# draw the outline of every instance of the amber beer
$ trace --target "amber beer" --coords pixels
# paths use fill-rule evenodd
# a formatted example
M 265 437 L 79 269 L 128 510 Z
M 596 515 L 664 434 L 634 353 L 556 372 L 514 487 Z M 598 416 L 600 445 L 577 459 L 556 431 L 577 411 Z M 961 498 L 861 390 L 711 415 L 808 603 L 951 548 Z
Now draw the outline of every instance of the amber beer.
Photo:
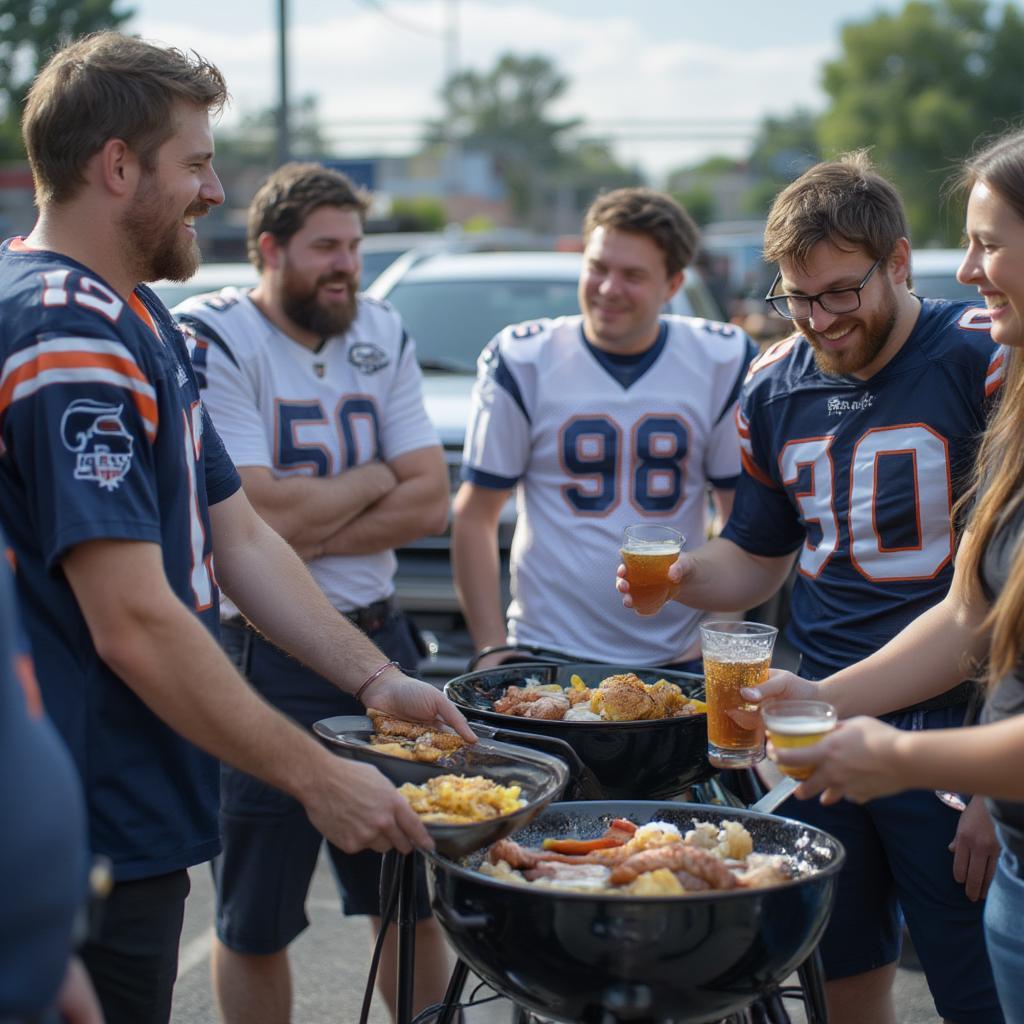
M 745 701 L 740 692 L 741 688 L 757 686 L 767 680 L 777 629 L 755 622 L 713 621 L 701 625 L 701 639 L 707 704 L 708 760 L 720 768 L 749 767 L 764 758 L 763 725 L 758 707 Z
M 762 722 L 756 706 L 744 701 L 740 693 L 741 688 L 759 685 L 767 679 L 770 665 L 770 657 L 756 661 L 740 662 L 722 662 L 704 655 L 705 684 L 708 708 L 707 719 L 709 742 L 716 747 L 732 750 L 744 751 L 761 746 L 763 735 Z M 752 728 L 744 728 L 728 712 L 745 711 L 756 721 Z
M 781 772 L 799 780 L 808 779 L 813 772 L 813 766 L 796 767 L 785 765 L 784 751 L 811 746 L 819 741 L 836 727 L 836 712 L 834 707 L 824 701 L 777 700 L 766 702 L 763 713 L 767 735 L 776 749 L 776 763 Z
M 678 558 L 684 538 L 678 532 L 667 527 L 643 524 L 626 527 L 620 552 L 625 568 L 634 610 L 641 615 L 653 615 L 667 601 L 671 591 L 671 585 L 668 579 L 668 569 Z

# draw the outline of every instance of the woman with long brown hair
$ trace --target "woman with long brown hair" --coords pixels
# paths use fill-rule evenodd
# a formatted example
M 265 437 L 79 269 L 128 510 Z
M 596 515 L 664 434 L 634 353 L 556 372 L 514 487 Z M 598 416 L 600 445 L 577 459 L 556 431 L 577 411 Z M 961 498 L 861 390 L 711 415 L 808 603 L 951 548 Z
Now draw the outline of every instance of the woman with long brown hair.
M 785 764 L 816 769 L 795 795 L 806 798 L 820 794 L 823 804 L 845 799 L 860 802 L 908 789 L 947 790 L 986 795 L 1003 849 L 985 908 L 986 940 L 1007 1024 L 1024 1024 L 1024 132 L 1014 132 L 996 141 L 964 164 L 963 185 L 969 192 L 966 225 L 968 247 L 957 278 L 977 287 L 990 313 L 992 338 L 1007 349 L 1007 377 L 1000 403 L 981 443 L 972 487 L 960 504 L 968 523 L 958 551 L 954 579 L 947 597 L 908 626 L 875 655 L 818 683 L 777 671 L 760 689 L 744 691 L 752 701 L 778 696 L 819 698 L 833 703 L 844 723 L 816 746 L 785 754 Z M 899 731 L 871 717 L 946 691 L 964 676 L 984 677 L 987 688 L 981 725 L 974 729 Z

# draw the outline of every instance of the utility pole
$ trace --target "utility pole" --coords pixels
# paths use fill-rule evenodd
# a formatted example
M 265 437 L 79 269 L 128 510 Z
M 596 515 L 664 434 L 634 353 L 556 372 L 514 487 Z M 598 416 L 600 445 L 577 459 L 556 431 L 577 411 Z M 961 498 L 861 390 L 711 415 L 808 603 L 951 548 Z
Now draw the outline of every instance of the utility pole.
M 278 28 L 278 58 L 277 62 L 278 82 L 278 102 L 276 124 L 276 154 L 278 166 L 289 161 L 291 153 L 289 115 L 287 60 L 287 0 L 277 0 Z
M 458 0 L 445 0 L 444 57 L 444 82 L 448 82 L 458 73 L 460 62 L 459 17 Z M 452 111 L 446 113 L 443 177 L 445 196 L 449 202 L 459 192 L 459 164 L 460 148 Z M 451 217 L 450 209 L 445 212 Z

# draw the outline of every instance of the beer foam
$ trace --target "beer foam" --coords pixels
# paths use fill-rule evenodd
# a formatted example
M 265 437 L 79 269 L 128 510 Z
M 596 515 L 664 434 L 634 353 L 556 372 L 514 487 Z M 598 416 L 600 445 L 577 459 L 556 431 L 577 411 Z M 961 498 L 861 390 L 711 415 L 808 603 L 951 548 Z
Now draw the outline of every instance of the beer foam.
M 621 550 L 633 554 L 659 556 L 657 555 L 674 555 L 679 553 L 680 545 L 670 541 L 641 541 L 633 540 Z
M 783 735 L 809 735 L 822 733 L 833 729 L 836 723 L 834 719 L 826 719 L 809 717 L 787 716 L 775 718 L 770 712 L 765 714 L 765 725 L 770 731 L 777 732 Z

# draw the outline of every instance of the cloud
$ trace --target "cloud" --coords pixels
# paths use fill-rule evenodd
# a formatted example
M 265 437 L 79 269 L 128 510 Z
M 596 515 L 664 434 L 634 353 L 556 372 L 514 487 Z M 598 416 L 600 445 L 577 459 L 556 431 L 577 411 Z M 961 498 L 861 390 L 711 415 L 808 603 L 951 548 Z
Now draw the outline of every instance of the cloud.
M 540 53 L 551 58 L 570 81 L 570 88 L 552 112 L 560 117 L 582 116 L 595 134 L 610 136 L 620 158 L 645 166 L 654 175 L 718 151 L 738 155 L 746 150 L 752 130 L 766 113 L 784 114 L 798 105 L 821 107 L 824 102 L 818 83 L 820 65 L 830 54 L 828 47 L 794 49 L 753 45 L 715 46 L 659 35 L 659 21 L 635 16 L 594 16 L 560 13 L 534 1 L 493 5 L 484 0 L 463 0 L 459 5 L 459 66 L 487 70 L 502 52 Z M 382 5 L 387 16 L 365 4 L 339 12 L 337 6 L 295 5 L 289 40 L 291 96 L 317 95 L 329 138 L 345 153 L 408 152 L 415 147 L 423 120 L 440 115 L 439 88 L 450 68 L 443 30 L 445 9 L 437 0 L 393 2 Z M 272 25 L 256 27 L 241 17 L 221 28 L 169 17 L 167 4 L 159 4 L 159 17 L 148 17 L 145 3 L 130 27 L 148 38 L 194 49 L 220 66 L 227 76 L 234 103 L 223 122 L 229 126 L 244 114 L 276 103 L 276 36 Z

